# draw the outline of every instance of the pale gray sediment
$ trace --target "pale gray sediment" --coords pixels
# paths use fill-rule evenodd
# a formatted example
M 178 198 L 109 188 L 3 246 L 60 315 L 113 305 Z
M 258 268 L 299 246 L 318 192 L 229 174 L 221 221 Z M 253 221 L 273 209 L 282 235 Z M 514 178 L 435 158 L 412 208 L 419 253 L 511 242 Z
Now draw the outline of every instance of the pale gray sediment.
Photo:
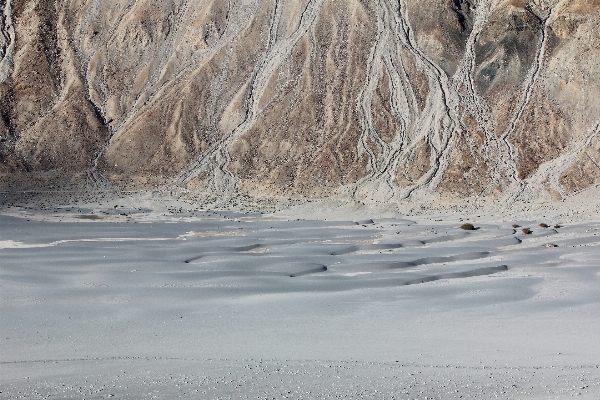
M 351 398 L 378 397 L 483 398 L 593 398 L 600 395 L 597 332 L 599 225 L 593 222 L 563 223 L 556 229 L 535 228 L 534 220 L 515 222 L 542 232 L 524 237 L 507 222 L 484 222 L 475 231 L 461 232 L 455 217 L 422 218 L 412 221 L 390 218 L 373 218 L 370 226 L 347 220 L 311 220 L 220 211 L 155 212 L 111 204 L 107 209 L 68 207 L 38 211 L 14 210 L 20 218 L 0 216 L 0 306 L 4 320 L 1 331 L 3 383 L 0 398 L 44 396 L 159 397 L 232 397 Z M 547 247 L 549 233 L 556 247 Z

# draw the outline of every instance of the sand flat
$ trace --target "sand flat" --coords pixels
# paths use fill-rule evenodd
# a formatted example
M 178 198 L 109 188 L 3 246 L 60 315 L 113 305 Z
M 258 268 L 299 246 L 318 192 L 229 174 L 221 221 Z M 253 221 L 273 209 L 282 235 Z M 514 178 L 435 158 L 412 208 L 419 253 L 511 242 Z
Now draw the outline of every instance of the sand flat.
M 264 397 L 323 398 L 333 394 L 346 398 L 455 398 L 563 398 L 571 396 L 596 399 L 600 394 L 600 344 L 597 338 L 600 310 L 600 251 L 597 234 L 600 224 L 580 223 L 524 235 L 505 222 L 484 224 L 474 231 L 461 231 L 455 221 L 407 221 L 391 219 L 366 221 L 314 221 L 255 216 L 247 217 L 206 213 L 194 220 L 171 223 L 157 219 L 150 224 L 112 223 L 102 220 L 57 223 L 0 216 L 0 285 L 2 398 L 33 398 L 37 392 L 57 397 L 214 398 Z M 189 232 L 229 231 L 240 223 L 244 235 L 196 235 Z M 545 247 L 549 239 L 559 247 Z

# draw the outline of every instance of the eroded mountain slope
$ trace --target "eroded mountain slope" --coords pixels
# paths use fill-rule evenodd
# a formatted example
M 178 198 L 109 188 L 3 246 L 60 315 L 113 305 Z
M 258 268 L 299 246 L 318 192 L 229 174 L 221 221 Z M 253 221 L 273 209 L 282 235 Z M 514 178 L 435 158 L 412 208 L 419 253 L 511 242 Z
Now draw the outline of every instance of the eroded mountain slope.
M 114 186 L 124 189 L 170 188 L 215 196 L 328 196 L 333 194 L 363 202 L 390 202 L 422 195 L 500 199 L 560 199 L 600 183 L 600 29 L 600 0 L 351 0 L 342 2 L 337 0 L 163 0 L 0 0 L 0 179 L 5 190 L 73 185 L 100 188 Z

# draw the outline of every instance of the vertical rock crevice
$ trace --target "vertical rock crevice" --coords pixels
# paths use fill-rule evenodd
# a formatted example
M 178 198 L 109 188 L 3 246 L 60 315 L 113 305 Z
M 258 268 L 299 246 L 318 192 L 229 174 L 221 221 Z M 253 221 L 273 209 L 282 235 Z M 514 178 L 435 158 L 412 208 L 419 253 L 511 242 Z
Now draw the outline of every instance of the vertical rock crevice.
M 251 129 L 260 112 L 260 101 L 272 75 L 291 53 L 294 47 L 309 30 L 317 17 L 320 8 L 325 0 L 310 0 L 300 15 L 296 30 L 284 38 L 277 38 L 278 28 L 282 14 L 282 4 L 281 0 L 276 0 L 274 4 L 268 34 L 267 42 L 263 57 L 254 70 L 248 84 L 247 94 L 243 102 L 245 114 L 241 123 L 228 133 L 210 149 L 206 151 L 197 163 L 188 171 L 181 176 L 178 181 L 184 184 L 188 183 L 203 172 L 208 177 L 205 186 L 211 193 L 220 193 L 230 196 L 236 195 L 238 179 L 229 169 L 231 161 L 230 146 Z
M 0 85 L 13 74 L 13 61 L 15 45 L 15 31 L 13 23 L 13 19 L 12 0 L 0 0 Z

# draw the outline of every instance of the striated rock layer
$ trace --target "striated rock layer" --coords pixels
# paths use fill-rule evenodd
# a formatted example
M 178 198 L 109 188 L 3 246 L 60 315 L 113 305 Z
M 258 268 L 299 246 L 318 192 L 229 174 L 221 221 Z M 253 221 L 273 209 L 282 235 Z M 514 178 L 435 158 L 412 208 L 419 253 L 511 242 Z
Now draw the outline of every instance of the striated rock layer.
M 560 199 L 600 183 L 600 0 L 195 0 L 0 0 L 0 184 L 4 190 L 78 186 L 131 190 L 161 188 L 230 197 L 238 195 L 296 197 L 337 195 L 363 202 L 390 202 L 422 195 L 431 198 Z

